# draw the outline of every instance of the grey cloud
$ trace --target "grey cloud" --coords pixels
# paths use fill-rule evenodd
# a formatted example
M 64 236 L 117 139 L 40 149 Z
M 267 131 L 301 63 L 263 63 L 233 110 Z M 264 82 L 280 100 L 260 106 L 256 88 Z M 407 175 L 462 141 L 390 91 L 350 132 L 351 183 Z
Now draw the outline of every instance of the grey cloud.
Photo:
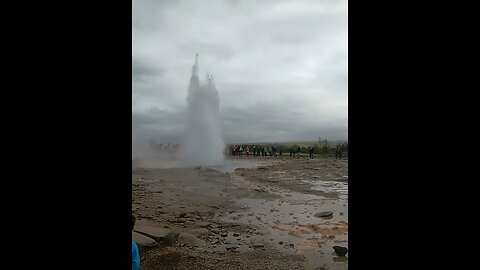
M 132 72 L 133 80 L 136 81 L 143 82 L 148 80 L 152 78 L 153 77 L 160 77 L 164 74 L 165 70 L 160 67 L 156 65 L 151 63 L 147 60 L 136 57 L 134 57 L 132 61 Z
M 144 112 L 134 112 L 132 115 L 132 124 L 134 141 L 144 141 L 142 142 L 153 140 L 161 142 L 165 142 L 180 143 L 182 136 L 182 132 L 184 127 L 183 122 L 184 124 L 185 115 L 183 111 L 172 111 L 153 107 Z
M 285 104 L 272 104 L 265 102 L 260 102 L 246 108 L 234 107 L 221 111 L 222 117 L 222 127 L 224 131 L 225 141 L 228 143 L 274 141 L 308 140 L 313 141 L 320 136 L 324 138 L 339 139 L 347 139 L 347 133 L 346 119 L 331 119 L 327 118 L 311 120 L 305 119 L 303 113 L 295 107 L 289 108 L 285 108 Z M 184 127 L 185 111 L 181 109 L 173 111 L 156 108 L 151 108 L 143 113 L 133 113 L 133 121 L 134 137 L 139 138 L 145 141 L 152 140 L 165 143 L 169 142 L 176 143 L 180 143 L 184 135 Z
M 202 57 L 213 57 L 222 61 L 228 60 L 229 58 L 233 56 L 233 52 L 232 48 L 224 44 L 217 43 L 210 41 L 190 40 L 191 41 L 181 42 L 176 45 L 182 52 L 186 54 L 190 54 L 193 52 L 202 52 Z
M 200 53 L 200 79 L 207 71 L 214 74 L 216 86 L 219 92 L 223 132 L 227 142 L 282 140 L 314 140 L 319 136 L 331 139 L 347 139 L 348 125 L 347 22 L 346 0 L 258 1 L 248 0 L 184 1 L 133 0 L 133 50 L 132 81 L 134 105 L 132 122 L 134 136 L 137 140 L 178 141 L 182 137 L 188 82 L 195 51 Z
M 296 104 L 290 107 L 288 103 L 273 104 L 262 102 L 246 108 L 232 108 L 223 113 L 224 127 L 228 141 L 233 142 L 279 141 L 288 141 L 293 139 L 308 140 L 314 140 L 319 136 L 330 138 L 343 139 L 347 138 L 346 129 L 346 123 L 345 119 L 317 119 L 313 121 L 304 118 L 303 113 L 299 111 Z

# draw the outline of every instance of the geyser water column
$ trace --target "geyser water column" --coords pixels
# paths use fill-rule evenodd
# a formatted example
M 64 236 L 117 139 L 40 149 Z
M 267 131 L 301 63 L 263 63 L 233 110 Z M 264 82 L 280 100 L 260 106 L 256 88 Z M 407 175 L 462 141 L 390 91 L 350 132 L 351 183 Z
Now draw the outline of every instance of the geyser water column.
M 188 165 L 196 166 L 200 165 L 207 166 L 217 166 L 223 164 L 224 158 L 223 153 L 225 145 L 223 139 L 220 123 L 219 108 L 220 98 L 214 84 L 212 75 L 207 75 L 207 80 L 205 84 L 201 84 L 198 75 L 199 68 L 198 65 L 198 52 L 195 57 L 195 62 L 193 66 L 187 98 L 188 103 L 186 129 L 186 138 L 184 146 L 185 159 Z

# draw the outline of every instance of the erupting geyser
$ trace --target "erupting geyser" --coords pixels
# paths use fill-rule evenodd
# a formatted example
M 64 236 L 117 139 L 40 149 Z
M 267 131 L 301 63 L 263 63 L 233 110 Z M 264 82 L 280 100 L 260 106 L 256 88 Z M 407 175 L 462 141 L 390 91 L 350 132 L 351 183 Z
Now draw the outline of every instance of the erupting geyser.
M 188 102 L 186 129 L 185 154 L 185 159 L 188 165 L 198 166 L 196 165 L 214 166 L 223 164 L 224 159 L 223 152 L 225 147 L 220 126 L 219 107 L 220 98 L 215 87 L 212 75 L 207 74 L 207 79 L 206 84 L 200 84 L 198 76 L 198 52 L 195 57 L 195 62 L 192 68 L 192 73 L 188 90 L 187 102 Z

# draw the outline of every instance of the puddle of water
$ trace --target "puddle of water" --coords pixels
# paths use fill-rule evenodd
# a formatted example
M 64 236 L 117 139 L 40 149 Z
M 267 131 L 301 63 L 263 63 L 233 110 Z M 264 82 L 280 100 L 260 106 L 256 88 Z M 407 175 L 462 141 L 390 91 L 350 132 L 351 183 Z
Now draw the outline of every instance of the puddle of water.
M 247 211 L 245 212 L 234 213 L 221 217 L 223 221 L 250 225 L 258 228 L 263 234 L 267 244 L 287 254 L 303 254 L 306 259 L 306 267 L 313 269 L 328 262 L 330 269 L 344 269 L 348 263 L 348 259 L 344 261 L 337 259 L 332 247 L 338 245 L 348 247 L 348 206 L 346 201 L 341 198 L 335 200 L 313 195 L 295 192 L 271 190 L 267 192 L 282 195 L 290 194 L 274 200 L 244 198 L 236 201 L 237 205 Z M 329 211 L 333 212 L 333 218 L 327 219 L 314 217 L 314 213 Z
M 310 189 L 315 190 L 321 191 L 327 193 L 337 193 L 339 194 L 339 198 L 343 199 L 348 200 L 348 183 L 346 182 L 330 181 L 308 180 L 302 180 L 302 182 L 307 183 L 313 185 Z
M 246 211 L 216 217 L 224 222 L 245 224 L 258 228 L 259 237 L 264 240 L 265 245 L 273 247 L 287 254 L 299 254 L 305 256 L 305 269 L 318 269 L 318 267 L 327 265 L 329 269 L 348 269 L 348 257 L 340 257 L 335 254 L 333 249 L 334 245 L 348 247 L 348 182 L 311 180 L 299 178 L 303 183 L 311 185 L 311 189 L 321 191 L 334 197 L 326 197 L 298 192 L 293 192 L 287 189 L 262 184 L 249 181 L 239 176 L 233 175 L 236 184 L 240 187 L 254 190 L 258 192 L 277 195 L 276 198 L 263 199 L 253 198 L 242 198 L 236 201 L 237 206 Z M 268 177 L 274 179 L 282 179 L 289 178 L 286 172 L 279 171 Z M 230 238 L 228 243 L 236 241 L 240 244 L 251 243 L 243 237 Z M 332 212 L 333 216 L 328 219 L 313 216 L 320 212 Z M 240 167 L 245 167 L 242 163 Z
M 192 168 L 184 164 L 181 160 L 175 159 L 146 159 L 144 160 L 140 160 L 132 162 L 132 166 L 140 168 L 162 169 L 183 168 Z M 212 166 L 203 166 L 207 168 L 211 168 L 223 173 L 232 173 L 235 169 L 240 168 L 255 168 L 259 165 L 255 161 L 226 159 L 222 165 Z
M 318 199 L 319 196 L 303 194 L 306 198 L 311 196 L 318 197 L 314 200 L 299 200 L 298 198 L 303 195 L 292 192 L 292 199 L 284 198 L 272 200 L 247 198 L 241 199 L 236 202 L 238 206 L 244 209 L 249 209 L 250 214 L 236 213 L 225 216 L 236 220 L 241 223 L 248 223 L 252 225 L 260 226 L 266 222 L 270 224 L 274 222 L 278 224 L 303 224 L 307 225 L 312 224 L 328 224 L 341 222 L 348 222 L 348 205 L 341 200 Z M 333 212 L 333 219 L 327 219 L 314 217 L 315 213 L 329 211 Z M 260 220 L 257 219 L 259 216 Z
M 255 168 L 259 165 L 257 163 L 243 160 L 225 160 L 224 164 L 216 166 L 208 166 L 208 168 L 211 168 L 223 173 L 230 173 L 234 172 L 235 169 L 242 168 Z

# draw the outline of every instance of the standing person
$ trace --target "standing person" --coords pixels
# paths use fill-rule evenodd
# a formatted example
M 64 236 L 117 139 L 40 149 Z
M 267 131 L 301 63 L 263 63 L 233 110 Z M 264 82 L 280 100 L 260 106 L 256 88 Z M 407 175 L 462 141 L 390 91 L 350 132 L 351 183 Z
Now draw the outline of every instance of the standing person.
M 243 148 L 242 144 L 239 148 L 239 156 L 242 156 L 243 154 Z
M 140 259 L 140 255 L 138 247 L 136 243 L 132 240 L 132 270 L 140 270 L 140 264 L 141 260 Z M 134 216 L 132 214 L 132 232 L 133 232 L 136 220 Z
M 254 144 L 253 149 L 253 154 L 255 158 L 256 155 L 256 147 Z
M 265 145 L 263 149 L 264 157 L 267 157 L 268 151 L 267 147 Z
M 284 147 L 280 146 L 279 151 L 279 155 L 282 156 L 282 151 L 283 149 L 282 148 Z
M 335 153 L 336 155 L 336 159 L 339 158 L 337 159 L 342 159 L 342 151 L 339 145 L 338 146 L 337 144 Z
M 299 145 L 297 148 L 297 154 L 298 158 L 300 155 L 300 151 L 301 149 Z
M 247 146 L 245 152 L 246 150 L 246 154 L 248 158 L 249 156 L 250 149 L 249 146 Z
M 309 148 L 309 153 L 310 159 L 313 159 L 313 151 L 314 149 L 311 145 Z

